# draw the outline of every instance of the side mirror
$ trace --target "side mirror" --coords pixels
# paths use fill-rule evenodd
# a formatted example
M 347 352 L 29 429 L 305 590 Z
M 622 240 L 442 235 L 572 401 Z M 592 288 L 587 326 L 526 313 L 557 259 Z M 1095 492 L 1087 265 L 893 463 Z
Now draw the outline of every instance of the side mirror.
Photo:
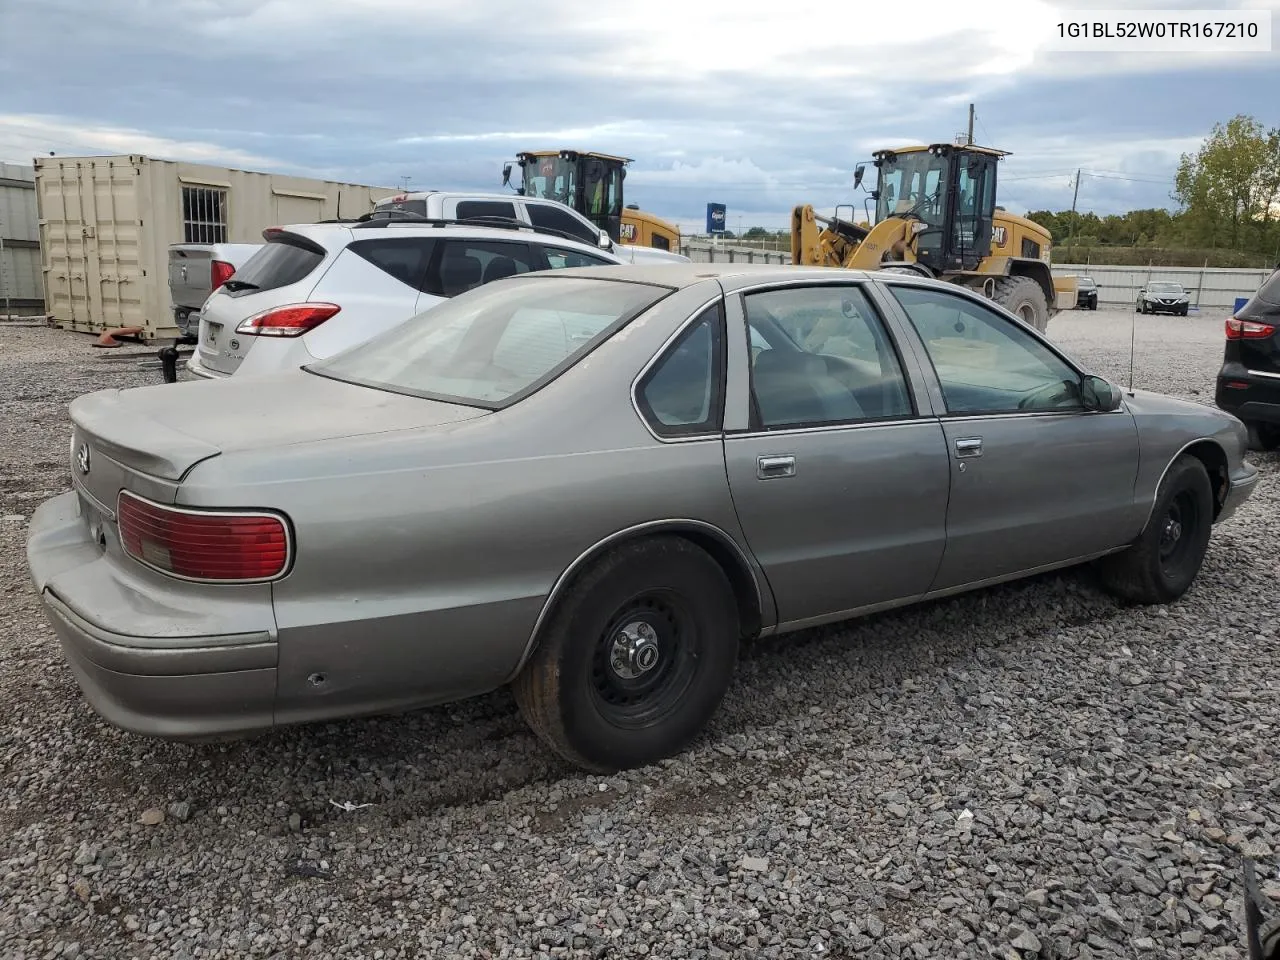
M 512 163 L 506 163 L 503 168 L 503 178 L 502 182 L 504 186 L 510 186 L 510 179 L 512 171 Z
M 854 176 L 854 183 L 855 189 L 861 185 L 865 172 L 865 164 L 859 164 L 855 167 Z
M 607 231 L 601 230 L 598 237 L 598 246 L 603 249 L 609 250 L 613 244 Z
M 1120 389 L 1109 382 L 1099 377 L 1087 374 L 1081 381 L 1081 401 L 1086 410 L 1101 412 L 1114 412 L 1120 408 L 1122 401 L 1122 393 Z

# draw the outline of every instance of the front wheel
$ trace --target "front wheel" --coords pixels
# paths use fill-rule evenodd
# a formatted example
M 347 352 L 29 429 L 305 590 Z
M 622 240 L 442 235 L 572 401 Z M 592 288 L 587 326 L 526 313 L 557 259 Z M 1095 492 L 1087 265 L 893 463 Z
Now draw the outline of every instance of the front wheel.
M 706 727 L 728 688 L 738 653 L 739 619 L 734 593 L 725 573 L 707 553 L 681 537 L 666 536 L 628 543 L 610 551 L 569 586 L 534 654 L 514 684 L 514 694 L 526 722 L 555 752 L 580 767 L 599 773 L 646 765 L 680 752 Z
M 1179 599 L 1190 587 L 1200 570 L 1207 548 L 1213 520 L 1214 504 L 1211 483 L 1205 466 L 1194 457 L 1185 454 L 1178 457 L 1168 470 L 1158 490 L 1154 508 L 1146 528 L 1125 551 L 1102 559 L 1097 565 L 1103 586 L 1111 593 L 1123 599 L 1144 604 L 1167 604 Z

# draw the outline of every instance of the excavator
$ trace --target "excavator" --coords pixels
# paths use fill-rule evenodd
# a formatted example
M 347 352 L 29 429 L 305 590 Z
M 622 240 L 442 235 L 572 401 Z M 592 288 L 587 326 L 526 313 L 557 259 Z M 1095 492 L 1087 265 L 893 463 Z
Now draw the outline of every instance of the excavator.
M 516 193 L 560 202 L 578 211 L 608 232 L 614 243 L 638 245 L 679 252 L 681 237 L 678 227 L 649 213 L 642 211 L 634 204 L 623 206 L 623 182 L 631 159 L 602 153 L 571 150 L 521 151 L 515 161 L 522 173 L 522 183 Z M 503 168 L 503 185 L 510 186 L 514 164 L 508 162 Z
M 937 143 L 876 151 L 872 159 L 879 175 L 865 205 L 875 202 L 874 224 L 841 218 L 819 216 L 809 204 L 792 209 L 791 250 L 793 264 L 914 273 L 976 288 L 1042 332 L 1057 309 L 1059 294 L 1074 298 L 1075 277 L 1054 278 L 1050 269 L 1051 233 L 1032 220 L 1011 214 L 996 205 L 997 163 L 1009 152 L 967 143 Z M 860 163 L 854 170 L 855 188 L 861 186 L 866 166 Z

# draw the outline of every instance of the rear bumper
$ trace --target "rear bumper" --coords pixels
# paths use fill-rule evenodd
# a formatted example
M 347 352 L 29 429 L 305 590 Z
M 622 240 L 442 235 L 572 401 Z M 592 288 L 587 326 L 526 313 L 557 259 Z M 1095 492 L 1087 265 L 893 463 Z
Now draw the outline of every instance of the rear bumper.
M 129 589 L 102 570 L 111 562 L 92 539 L 76 508 L 77 494 L 68 492 L 41 505 L 32 517 L 27 548 L 30 574 L 40 592 L 44 612 L 56 634 L 67 661 L 88 703 L 113 726 L 142 735 L 176 739 L 245 734 L 270 728 L 273 724 L 278 648 L 271 630 L 219 631 L 216 617 L 186 616 L 182 635 L 135 632 L 105 625 L 98 611 L 122 609 L 115 601 Z M 155 628 L 164 620 L 135 595 L 126 607 L 134 624 Z M 200 598 L 191 597 L 190 607 L 198 606 Z
M 1219 373 L 1216 381 L 1215 402 L 1217 406 L 1245 422 L 1280 424 L 1280 377 L 1258 375 L 1237 364 L 1226 365 Z
M 192 375 L 206 379 L 221 379 L 230 375 L 222 373 L 211 369 L 200 363 L 198 350 L 190 356 L 185 363 L 184 367 Z

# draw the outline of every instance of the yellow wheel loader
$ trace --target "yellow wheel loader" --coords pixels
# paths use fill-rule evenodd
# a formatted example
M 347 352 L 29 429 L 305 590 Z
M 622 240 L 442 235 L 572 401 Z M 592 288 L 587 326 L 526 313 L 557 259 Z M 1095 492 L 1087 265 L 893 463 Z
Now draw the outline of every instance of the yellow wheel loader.
M 879 179 L 867 202 L 875 201 L 874 225 L 841 218 L 819 216 L 809 204 L 793 209 L 791 232 L 792 263 L 802 265 L 915 273 L 974 287 L 1042 332 L 1057 309 L 1058 295 L 1050 267 L 1051 234 L 1039 224 L 996 207 L 997 163 L 1007 152 L 973 145 L 934 144 L 879 151 L 872 155 Z M 1063 278 L 1063 295 L 1074 295 L 1074 278 Z M 855 185 L 860 187 L 865 169 L 861 164 L 855 170 Z
M 516 163 L 522 172 L 522 183 L 517 192 L 522 195 L 557 201 L 577 210 L 607 232 L 615 243 L 631 244 L 679 252 L 681 236 L 678 227 L 623 201 L 623 184 L 630 159 L 601 153 L 570 150 L 553 151 L 528 151 L 517 154 Z M 512 164 L 507 163 L 503 171 L 503 185 L 511 185 Z

